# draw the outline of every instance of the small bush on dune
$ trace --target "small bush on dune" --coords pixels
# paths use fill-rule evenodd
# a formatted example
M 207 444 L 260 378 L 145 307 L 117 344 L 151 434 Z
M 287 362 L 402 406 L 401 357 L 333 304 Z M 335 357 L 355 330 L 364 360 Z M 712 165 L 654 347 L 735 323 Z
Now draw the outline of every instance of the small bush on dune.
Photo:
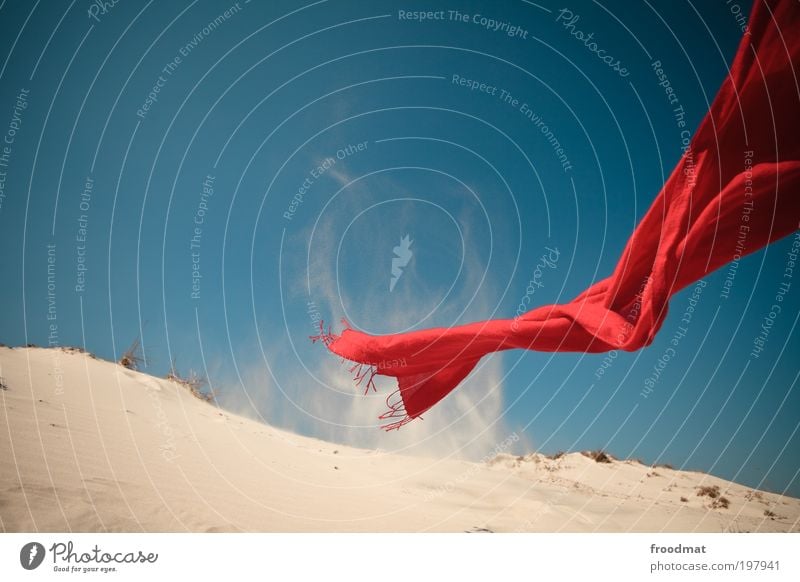
M 762 501 L 763 500 L 763 496 L 762 492 L 753 490 L 749 490 L 745 495 L 745 499 L 749 501 L 756 500 Z
M 183 377 L 178 371 L 174 360 L 171 367 L 166 377 L 169 380 L 177 383 L 188 388 L 191 393 L 196 397 L 207 402 L 214 402 L 215 396 L 213 392 L 204 392 L 200 389 L 207 383 L 205 378 L 196 373 L 194 370 L 190 370 L 188 376 Z
M 601 449 L 596 451 L 586 451 L 582 452 L 583 455 L 594 460 L 595 462 L 600 463 L 610 463 L 613 461 L 613 457 Z
M 712 508 L 717 509 L 721 508 L 726 509 L 730 506 L 730 501 L 726 497 L 722 496 L 713 501 L 711 505 Z
M 719 497 L 720 491 L 719 486 L 715 485 L 711 486 L 697 486 L 697 496 L 707 496 L 711 498 L 711 499 L 715 499 Z
M 133 370 L 138 370 L 140 365 L 144 362 L 144 356 L 142 352 L 140 339 L 137 337 L 128 349 L 122 356 L 119 361 L 119 364 L 126 368 Z
M 697 486 L 697 495 L 702 497 L 706 496 L 712 499 L 710 507 L 713 509 L 725 509 L 729 507 L 730 503 L 729 499 L 720 495 L 720 488 L 716 485 L 711 486 Z

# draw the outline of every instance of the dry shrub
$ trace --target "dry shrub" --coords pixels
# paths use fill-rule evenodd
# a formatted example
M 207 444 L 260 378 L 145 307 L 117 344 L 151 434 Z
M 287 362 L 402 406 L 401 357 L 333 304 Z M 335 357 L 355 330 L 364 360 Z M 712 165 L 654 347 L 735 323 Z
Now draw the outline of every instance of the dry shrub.
M 600 463 L 610 463 L 613 461 L 613 457 L 601 449 L 596 451 L 586 451 L 582 452 L 583 455 L 594 460 L 595 462 Z
M 178 371 L 174 360 L 166 378 L 187 388 L 196 397 L 207 402 L 213 402 L 215 398 L 213 391 L 204 392 L 200 389 L 207 383 L 206 379 L 198 374 L 194 370 L 190 370 L 188 376 L 183 377 Z
M 119 364 L 126 368 L 133 370 L 138 370 L 140 365 L 144 362 L 144 356 L 141 347 L 140 337 L 137 337 L 119 360 Z
M 697 486 L 697 496 L 707 496 L 711 498 L 711 499 L 715 499 L 719 497 L 720 491 L 719 486 L 715 485 L 711 486 Z
M 722 496 L 712 502 L 711 507 L 715 509 L 726 509 L 730 506 L 730 502 L 726 497 Z
M 753 490 L 749 490 L 745 495 L 745 499 L 749 501 L 752 501 L 753 499 L 758 500 L 763 500 L 763 496 L 762 492 Z

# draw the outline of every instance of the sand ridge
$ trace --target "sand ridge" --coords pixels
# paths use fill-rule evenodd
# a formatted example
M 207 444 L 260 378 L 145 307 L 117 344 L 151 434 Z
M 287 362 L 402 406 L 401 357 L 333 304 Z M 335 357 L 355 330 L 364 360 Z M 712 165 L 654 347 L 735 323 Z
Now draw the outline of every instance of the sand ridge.
M 537 453 L 521 456 L 502 454 L 485 463 L 418 457 L 348 447 L 290 433 L 221 409 L 192 395 L 184 385 L 124 368 L 74 349 L 0 348 L 0 373 L 5 389 L 0 389 L 0 523 L 1 531 L 317 531 L 469 531 L 482 532 L 565 531 L 678 531 L 739 532 L 799 531 L 800 500 L 756 490 L 705 474 L 612 459 L 596 459 L 578 452 L 551 458 Z

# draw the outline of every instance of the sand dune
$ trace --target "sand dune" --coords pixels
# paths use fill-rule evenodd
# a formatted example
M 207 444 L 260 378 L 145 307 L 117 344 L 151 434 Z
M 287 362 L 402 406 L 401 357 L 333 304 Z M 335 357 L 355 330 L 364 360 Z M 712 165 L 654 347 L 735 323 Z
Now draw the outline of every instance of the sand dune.
M 578 452 L 555 459 L 536 454 L 521 457 L 500 455 L 488 463 L 420 458 L 341 446 L 296 435 L 221 410 L 193 396 L 184 386 L 102 361 L 75 350 L 27 348 L 0 348 L 0 372 L 5 388 L 0 391 L 0 528 L 5 531 L 644 531 L 798 531 L 800 500 L 750 489 L 706 474 L 649 467 L 633 461 L 598 462 Z

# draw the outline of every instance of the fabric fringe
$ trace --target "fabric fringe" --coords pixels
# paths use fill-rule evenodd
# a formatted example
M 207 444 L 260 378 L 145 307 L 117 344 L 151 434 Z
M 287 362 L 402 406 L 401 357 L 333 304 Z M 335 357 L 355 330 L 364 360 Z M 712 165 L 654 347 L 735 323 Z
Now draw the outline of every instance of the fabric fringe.
M 403 402 L 399 388 L 387 396 L 386 403 L 388 410 L 379 416 L 379 420 L 400 419 L 381 426 L 383 430 L 387 431 L 397 430 L 412 421 L 412 417 L 408 415 Z M 377 393 L 377 388 L 373 378 L 378 374 L 377 366 L 358 362 L 350 362 L 354 364 L 348 369 L 353 375 L 353 380 L 356 387 L 365 386 L 364 396 L 368 394 L 370 390 Z M 321 341 L 327 348 L 341 336 L 332 332 L 330 324 L 325 330 L 324 322 L 321 320 L 319 324 L 319 333 L 309 337 L 313 343 Z M 350 327 L 347 321 L 343 319 L 342 322 L 346 330 Z M 342 358 L 342 362 L 349 361 Z
M 329 347 L 331 343 L 340 338 L 340 336 L 336 334 L 332 333 L 330 324 L 328 327 L 327 332 L 325 331 L 324 326 L 324 321 L 320 320 L 319 325 L 319 334 L 313 336 L 309 336 L 309 338 L 314 344 L 318 341 L 322 341 L 325 346 Z
M 366 385 L 364 395 L 369 393 L 370 388 L 377 393 L 377 389 L 374 380 L 375 375 L 378 373 L 377 368 L 373 365 L 366 364 L 355 362 L 353 366 L 348 370 L 355 375 L 352 376 L 356 387 L 360 387 L 366 379 Z
M 387 432 L 399 429 L 413 420 L 413 418 L 407 414 L 402 398 L 400 390 L 398 389 L 387 396 L 386 403 L 388 410 L 379 416 L 379 420 L 388 420 L 396 418 L 400 419 L 380 427 Z

